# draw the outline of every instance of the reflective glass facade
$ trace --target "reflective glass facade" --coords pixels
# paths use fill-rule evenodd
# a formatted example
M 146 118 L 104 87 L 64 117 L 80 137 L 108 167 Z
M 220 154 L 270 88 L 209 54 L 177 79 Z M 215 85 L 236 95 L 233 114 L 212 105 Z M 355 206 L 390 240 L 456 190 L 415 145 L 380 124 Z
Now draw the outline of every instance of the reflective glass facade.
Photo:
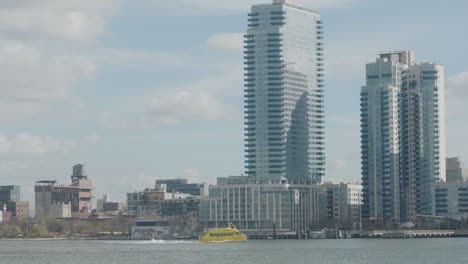
M 433 195 L 431 185 L 435 182 L 445 179 L 445 137 L 444 70 L 442 66 L 431 63 L 413 63 L 413 52 L 403 51 L 380 55 L 376 62 L 367 64 L 366 70 L 367 76 L 366 86 L 362 87 L 361 94 L 361 128 L 363 199 L 362 217 L 375 222 L 392 223 L 415 222 L 417 215 L 431 215 Z
M 324 101 L 323 28 L 319 13 L 284 3 L 254 5 L 248 16 L 248 29 L 244 39 L 245 67 L 245 143 L 246 174 L 260 180 L 277 180 L 286 179 L 320 183 L 325 171 Z

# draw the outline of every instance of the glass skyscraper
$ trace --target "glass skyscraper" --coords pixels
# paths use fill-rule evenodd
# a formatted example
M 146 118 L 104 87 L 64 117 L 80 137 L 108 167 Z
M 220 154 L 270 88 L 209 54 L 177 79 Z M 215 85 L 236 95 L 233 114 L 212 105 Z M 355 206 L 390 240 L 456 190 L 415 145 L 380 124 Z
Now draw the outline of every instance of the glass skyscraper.
M 362 218 L 375 223 L 402 223 L 416 220 L 417 215 L 431 215 L 433 195 L 431 185 L 435 182 L 445 179 L 445 137 L 444 70 L 442 66 L 432 63 L 415 63 L 413 59 L 414 55 L 409 51 L 382 53 L 375 62 L 366 65 L 366 86 L 362 87 L 361 94 L 361 132 L 363 197 Z
M 244 39 L 245 67 L 245 143 L 246 174 L 260 181 L 275 182 L 283 180 L 294 180 L 311 183 L 319 183 L 325 174 L 324 80 L 323 43 L 323 26 L 318 12 L 295 6 L 288 0 L 274 0 L 272 4 L 254 5 L 248 15 L 248 29 Z
M 398 97 L 401 90 L 403 72 L 407 70 L 408 66 L 413 59 L 413 55 L 410 51 L 397 53 L 381 54 L 375 62 L 366 65 L 366 85 L 361 90 L 361 132 L 363 197 L 362 218 L 374 221 L 381 220 L 399 222 L 399 152 L 398 127 L 399 123 L 398 112 Z

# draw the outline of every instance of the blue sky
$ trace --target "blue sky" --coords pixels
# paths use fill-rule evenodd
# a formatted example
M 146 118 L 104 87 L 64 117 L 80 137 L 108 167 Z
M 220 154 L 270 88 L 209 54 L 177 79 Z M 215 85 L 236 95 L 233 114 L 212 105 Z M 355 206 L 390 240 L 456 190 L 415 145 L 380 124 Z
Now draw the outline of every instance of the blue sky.
M 52 1 L 19 0 L 0 2 L 0 140 L 0 184 L 22 184 L 24 199 L 33 201 L 33 185 L 36 180 L 55 179 L 68 184 L 72 166 L 77 163 L 86 164 L 90 176 L 95 182 L 95 197 L 108 194 L 115 200 L 125 200 L 125 193 L 152 186 L 155 179 L 177 177 L 213 183 L 218 176 L 237 175 L 243 172 L 243 132 L 242 35 L 246 27 L 246 14 L 251 4 L 266 2 L 250 0 L 227 1 L 223 0 L 80 0 Z M 438 62 L 446 67 L 447 141 L 447 155 L 458 155 L 468 162 L 467 120 L 468 108 L 465 103 L 468 98 L 468 36 L 466 32 L 468 5 L 467 1 L 430 0 L 426 1 L 334 0 L 295 0 L 296 4 L 320 11 L 325 24 L 327 72 L 326 85 L 327 151 L 328 175 L 325 181 L 355 182 L 360 179 L 359 134 L 359 93 L 365 79 L 364 68 L 379 52 L 406 49 L 415 51 L 417 60 Z

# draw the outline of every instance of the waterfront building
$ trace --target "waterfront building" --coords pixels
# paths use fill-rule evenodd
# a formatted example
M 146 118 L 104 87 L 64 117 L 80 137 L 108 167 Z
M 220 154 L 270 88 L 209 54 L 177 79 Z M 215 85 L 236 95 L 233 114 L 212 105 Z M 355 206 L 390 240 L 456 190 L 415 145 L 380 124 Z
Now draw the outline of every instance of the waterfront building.
M 49 212 L 47 216 L 47 218 L 55 218 L 59 219 L 64 218 L 71 218 L 72 216 L 72 210 L 71 203 L 57 203 L 55 204 L 51 204 L 50 207 Z
M 400 167 L 400 222 L 415 222 L 417 215 L 432 215 L 433 203 L 432 183 L 446 180 L 445 151 L 445 119 L 444 70 L 443 66 L 433 63 L 417 63 L 409 65 L 403 76 L 402 88 L 399 98 L 399 119 Z
M 248 29 L 244 38 L 245 92 L 245 167 L 247 176 L 218 177 L 217 185 L 209 186 L 209 196 L 201 199 L 200 210 L 200 223 L 204 228 L 221 227 L 227 226 L 231 222 L 244 232 L 273 235 L 279 233 L 305 234 L 323 224 L 326 209 L 325 193 L 319 184 L 325 175 L 324 75 L 323 23 L 318 12 L 297 6 L 290 0 L 273 0 L 273 3 L 253 5 L 248 16 Z
M 362 199 L 362 184 L 346 184 L 342 183 L 338 184 L 329 183 L 325 183 L 321 186 L 325 189 L 327 197 L 327 226 L 333 228 L 337 226 L 349 229 L 358 229 L 360 226 Z
M 144 191 L 138 192 L 127 193 L 128 215 L 133 216 L 168 216 L 181 215 L 190 212 L 198 212 L 200 200 L 199 199 L 207 194 L 207 185 L 198 183 L 190 184 L 186 180 L 178 179 L 171 179 L 167 180 L 157 180 L 156 185 L 154 189 L 145 189 Z M 167 183 L 171 184 L 169 193 Z M 189 193 L 182 193 L 177 191 L 186 191 Z
M 381 54 L 375 62 L 366 65 L 366 85 L 361 88 L 361 145 L 362 167 L 363 197 L 362 218 L 377 221 L 383 219 L 398 222 L 399 218 L 399 162 L 398 120 L 398 95 L 401 89 L 402 81 L 402 74 L 413 60 L 413 52 L 403 52 L 392 54 Z
M 195 196 L 206 196 L 208 191 L 208 184 L 202 183 L 188 183 L 188 179 L 164 179 L 160 180 L 156 180 L 156 185 L 166 184 L 166 192 L 171 193 L 182 193 L 189 194 Z
M 4 210 L 4 222 L 8 222 L 13 219 L 19 220 L 29 218 L 29 202 L 25 201 L 21 201 L 21 190 L 20 186 L 14 185 L 8 186 L 0 186 L 0 205 Z
M 160 201 L 164 200 L 164 193 L 156 190 L 145 189 L 147 190 L 140 192 L 127 193 L 128 215 L 133 216 L 143 216 L 156 215 L 160 215 Z
M 265 181 L 246 176 L 237 177 L 218 178 L 218 184 L 210 186 L 209 197 L 201 198 L 200 211 L 200 224 L 204 229 L 228 226 L 232 222 L 236 227 L 249 234 L 265 234 L 269 235 L 280 234 L 308 234 L 311 230 L 321 227 L 325 221 L 322 217 L 326 215 L 325 193 L 320 185 L 312 185 L 304 181 L 295 180 L 291 181 L 285 180 L 275 180 Z
M 248 15 L 248 27 L 244 42 L 245 88 L 245 152 L 246 174 L 260 180 L 297 180 L 320 183 L 325 174 L 324 78 L 323 23 L 318 12 L 293 5 L 292 1 L 274 0 L 272 4 L 261 4 L 252 6 L 251 11 Z
M 10 212 L 12 218 L 18 220 L 25 219 L 29 218 L 29 202 L 27 201 L 16 201 L 14 202 L 10 202 L 6 203 L 7 208 L 7 212 Z
M 96 213 L 101 214 L 103 213 L 104 215 L 111 216 L 115 216 L 120 214 L 124 215 L 128 215 L 128 210 L 127 203 L 112 201 L 108 200 L 108 195 L 103 195 L 102 199 L 97 199 L 97 202 Z
M 131 229 L 131 236 L 135 239 L 192 239 L 198 236 L 200 232 L 197 232 L 198 226 L 198 215 L 197 211 L 190 211 L 174 216 L 163 216 L 141 217 L 137 218 L 135 225 Z
M 82 216 L 84 214 L 91 214 L 92 186 L 92 180 L 88 179 L 88 176 L 82 174 L 76 174 L 75 169 L 76 165 L 73 169 L 73 173 L 71 177 L 72 181 L 72 185 L 68 186 L 60 185 L 54 180 L 37 181 L 35 185 L 35 217 L 51 217 L 51 206 L 55 204 L 70 204 L 71 208 L 71 213 Z M 80 164 L 81 172 L 85 171 L 83 165 Z
M 464 167 L 464 164 L 462 160 L 458 157 L 454 157 L 452 158 L 447 158 L 446 161 L 446 174 L 447 182 L 459 182 L 464 181 L 468 179 L 468 169 Z
M 434 195 L 433 202 L 433 211 L 436 216 L 451 217 L 460 219 L 462 217 L 466 219 L 468 216 L 468 182 L 437 182 L 432 185 Z
M 361 88 L 361 143 L 363 198 L 362 217 L 370 223 L 391 223 L 396 225 L 402 222 L 414 221 L 417 214 L 432 215 L 432 183 L 445 179 L 445 135 L 444 70 L 442 66 L 432 63 L 414 63 L 414 52 L 406 51 L 380 54 L 376 62 L 366 64 L 366 85 Z
M 107 195 L 103 195 L 103 197 L 99 199 L 97 199 L 96 204 L 96 211 L 97 213 L 101 213 L 104 212 L 104 203 L 106 203 L 108 198 L 108 196 Z
M 21 199 L 20 200 L 21 187 L 17 185 L 11 185 L 9 186 L 0 186 L 0 203 L 2 203 L 20 201 Z

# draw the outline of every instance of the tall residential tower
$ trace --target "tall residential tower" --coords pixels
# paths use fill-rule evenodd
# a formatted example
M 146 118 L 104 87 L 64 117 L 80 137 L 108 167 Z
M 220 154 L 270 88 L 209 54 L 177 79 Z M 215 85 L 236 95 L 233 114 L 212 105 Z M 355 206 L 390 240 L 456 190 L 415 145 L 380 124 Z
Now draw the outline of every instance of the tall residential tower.
M 362 214 L 364 219 L 376 222 L 391 222 L 396 223 L 414 221 L 417 215 L 432 215 L 432 183 L 445 179 L 445 121 L 444 88 L 444 70 L 442 66 L 432 63 L 414 63 L 413 58 L 413 53 L 408 51 L 381 54 L 375 63 L 369 63 L 366 68 L 367 76 L 367 84 L 361 89 L 361 121 L 363 204 Z
M 325 173 L 324 102 L 323 28 L 320 13 L 292 5 L 292 0 L 274 0 L 272 4 L 254 5 L 248 16 L 248 29 L 244 39 L 245 57 L 245 142 L 246 174 L 262 181 L 299 180 L 312 183 L 319 183 Z
M 412 61 L 413 54 L 409 51 L 391 54 L 381 54 L 375 62 L 366 65 L 366 85 L 361 90 L 361 128 L 363 197 L 362 218 L 367 219 L 378 219 L 395 220 L 399 218 L 399 164 L 398 121 L 398 95 L 401 89 L 402 75 Z

